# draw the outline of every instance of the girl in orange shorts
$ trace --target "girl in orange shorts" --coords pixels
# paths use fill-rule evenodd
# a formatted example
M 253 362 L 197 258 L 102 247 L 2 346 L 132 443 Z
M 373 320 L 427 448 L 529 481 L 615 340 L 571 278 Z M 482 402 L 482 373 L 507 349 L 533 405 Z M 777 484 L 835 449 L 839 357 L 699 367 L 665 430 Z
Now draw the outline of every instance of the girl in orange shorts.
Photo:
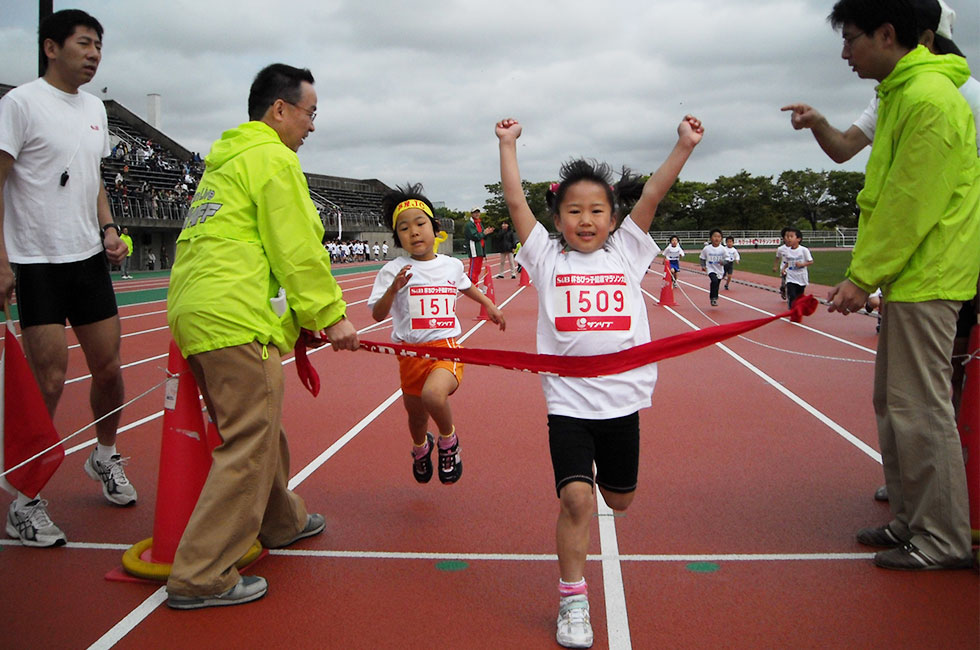
M 375 321 L 381 321 L 391 314 L 393 323 L 392 338 L 393 342 L 438 347 L 459 347 L 455 339 L 462 331 L 455 310 L 457 294 L 461 293 L 484 306 L 490 320 L 505 329 L 503 314 L 468 278 L 459 259 L 436 253 L 435 241 L 438 228 L 431 202 L 421 193 L 422 185 L 416 184 L 390 192 L 382 198 L 383 215 L 393 228 L 395 246 L 404 250 L 403 254 L 386 264 L 378 273 L 368 303 Z M 448 398 L 458 387 L 462 377 L 462 364 L 446 361 L 398 357 L 403 399 L 413 443 L 413 475 L 418 483 L 427 483 L 432 477 L 431 453 L 436 444 L 433 435 L 427 431 L 430 415 L 438 430 L 439 479 L 443 483 L 454 483 L 460 478 L 462 471 L 458 442 Z

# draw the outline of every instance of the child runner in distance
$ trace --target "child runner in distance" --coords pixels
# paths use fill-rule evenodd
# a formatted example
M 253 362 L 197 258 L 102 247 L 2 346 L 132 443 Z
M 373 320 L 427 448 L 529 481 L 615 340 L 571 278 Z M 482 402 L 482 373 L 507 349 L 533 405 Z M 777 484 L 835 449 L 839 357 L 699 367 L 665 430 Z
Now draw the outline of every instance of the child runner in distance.
M 783 256 L 783 273 L 786 284 L 786 295 L 789 307 L 792 308 L 794 301 L 803 294 L 808 284 L 808 272 L 807 267 L 813 264 L 813 258 L 809 250 L 801 245 L 802 233 L 798 228 L 788 228 L 785 237 L 787 244 L 787 248 Z
M 783 267 L 783 256 L 788 247 L 786 244 L 786 234 L 789 229 L 788 227 L 781 228 L 780 243 L 775 252 L 775 258 L 773 266 L 773 273 L 779 273 L 781 280 L 779 292 L 782 300 L 786 299 L 785 275 L 783 275 L 781 271 Z
M 717 306 L 720 283 L 724 273 L 724 266 L 725 248 L 721 245 L 723 233 L 720 229 L 715 228 L 710 231 L 710 242 L 706 244 L 700 254 L 700 261 L 702 270 L 707 272 L 710 282 L 709 295 L 711 306 Z
M 657 207 L 704 133 L 700 121 L 687 115 L 678 127 L 679 139 L 665 161 L 643 186 L 626 169 L 616 187 L 610 187 L 611 169 L 606 165 L 577 159 L 563 165 L 557 190 L 548 192 L 548 202 L 560 239 L 550 238 L 545 227 L 537 222 L 525 199 L 515 146 L 523 127 L 511 118 L 497 123 L 503 193 L 521 246 L 518 257 L 538 291 L 537 351 L 541 353 L 575 356 L 597 355 L 626 349 L 651 341 L 646 306 L 639 286 L 659 249 L 647 233 Z M 541 375 L 548 411 L 549 442 L 560 508 L 556 535 L 560 577 L 556 641 L 566 647 L 590 647 L 593 639 L 584 571 L 594 508 L 593 486 L 597 484 L 607 504 L 616 511 L 625 510 L 633 500 L 637 482 L 639 443 L 639 409 L 650 406 L 658 368 L 653 364 L 619 374 L 588 379 Z M 617 230 L 617 220 L 634 200 L 636 205 Z
M 437 347 L 457 347 L 456 338 L 462 332 L 456 313 L 457 292 L 462 293 L 485 307 L 489 318 L 503 330 L 506 324 L 500 310 L 472 284 L 458 259 L 436 253 L 433 249 L 438 227 L 431 202 L 422 193 L 422 185 L 416 184 L 391 191 L 382 198 L 382 213 L 395 233 L 394 244 L 404 250 L 404 254 L 388 262 L 378 273 L 368 303 L 375 321 L 381 321 L 391 313 L 393 322 L 392 338 L 394 342 Z M 462 364 L 448 361 L 406 357 L 398 357 L 403 400 L 413 443 L 413 476 L 418 483 L 427 483 L 432 477 L 431 453 L 436 442 L 427 429 L 430 416 L 438 429 L 439 480 L 443 483 L 455 483 L 463 473 L 458 440 L 448 399 L 458 387 L 462 377 Z
M 734 247 L 734 239 L 731 235 L 725 238 L 724 263 L 724 271 L 725 289 L 730 291 L 730 282 L 732 278 L 734 265 L 740 262 L 740 256 L 738 252 Z
M 677 283 L 677 278 L 679 271 L 679 261 L 681 257 L 685 256 L 685 252 L 681 247 L 677 236 L 672 236 L 669 241 L 669 245 L 664 249 L 663 253 L 665 258 L 668 262 L 671 273 L 673 286 L 676 287 Z

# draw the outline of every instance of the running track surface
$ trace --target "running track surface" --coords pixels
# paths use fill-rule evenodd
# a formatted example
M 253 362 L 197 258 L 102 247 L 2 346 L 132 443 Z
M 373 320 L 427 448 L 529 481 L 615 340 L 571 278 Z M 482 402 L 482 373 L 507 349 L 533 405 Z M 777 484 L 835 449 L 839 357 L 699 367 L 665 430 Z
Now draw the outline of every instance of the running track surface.
M 133 508 L 111 507 L 81 468 L 94 440 L 90 429 L 69 442 L 66 460 L 44 492 L 52 517 L 70 538 L 68 547 L 30 550 L 9 539 L 0 543 L 0 623 L 4 647 L 70 648 L 107 647 L 552 648 L 557 605 L 554 527 L 557 509 L 547 443 L 544 401 L 537 376 L 469 365 L 452 402 L 465 471 L 458 485 L 416 484 L 410 472 L 409 441 L 393 357 L 321 350 L 310 356 L 324 383 L 316 400 L 302 388 L 288 359 L 284 424 L 290 435 L 293 483 L 311 509 L 326 514 L 326 532 L 263 558 L 250 570 L 269 579 L 269 595 L 250 605 L 185 612 L 168 610 L 161 587 L 105 580 L 127 547 L 152 533 L 161 428 L 162 389 L 157 388 L 125 410 L 119 444 L 140 499 Z M 639 492 L 627 514 L 615 516 L 599 502 L 587 568 L 596 648 L 980 647 L 980 593 L 976 571 L 894 572 L 873 568 L 870 551 L 853 540 L 856 529 L 888 521 L 888 509 L 870 498 L 882 479 L 870 401 L 875 341 L 874 319 L 861 315 L 841 317 L 822 308 L 800 326 L 779 320 L 742 338 L 662 363 L 652 408 L 641 413 L 642 442 Z M 657 306 L 663 273 L 650 273 L 644 283 L 654 338 L 784 310 L 776 292 L 735 282 L 716 308 L 709 307 L 704 276 L 682 272 L 674 309 Z M 163 299 L 140 302 L 140 296 L 160 297 L 167 278 L 117 282 L 121 306 L 127 399 L 163 382 L 168 341 Z M 507 318 L 507 332 L 477 321 L 478 306 L 462 297 L 458 306 L 467 346 L 534 351 L 536 291 L 508 278 L 496 281 L 496 297 Z M 335 268 L 362 338 L 388 341 L 390 323 L 374 324 L 365 305 L 377 266 Z M 64 437 L 89 423 L 87 371 L 79 349 L 70 351 L 69 382 L 54 422 Z M 775 279 L 739 273 L 736 278 L 774 287 Z M 827 288 L 810 286 L 822 298 Z

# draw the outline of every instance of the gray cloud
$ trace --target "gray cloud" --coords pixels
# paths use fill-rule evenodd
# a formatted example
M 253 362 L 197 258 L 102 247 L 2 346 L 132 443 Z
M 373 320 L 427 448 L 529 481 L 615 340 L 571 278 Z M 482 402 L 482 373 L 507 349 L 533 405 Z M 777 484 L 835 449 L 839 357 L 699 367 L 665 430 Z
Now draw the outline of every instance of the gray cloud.
M 106 29 L 103 63 L 89 93 L 108 86 L 108 96 L 145 115 L 147 93 L 160 93 L 163 101 L 163 131 L 192 150 L 206 152 L 222 131 L 244 120 L 248 87 L 259 68 L 275 60 L 311 68 L 318 82 L 318 127 L 299 153 L 307 171 L 355 177 L 376 177 L 389 184 L 423 181 L 431 198 L 461 210 L 485 201 L 484 184 L 499 180 L 494 122 L 507 115 L 519 118 L 525 126 L 519 153 L 524 177 L 535 181 L 553 179 L 561 162 L 573 156 L 593 157 L 644 172 L 654 169 L 673 145 L 677 123 L 686 112 L 698 115 L 705 122 L 706 136 L 681 175 L 686 180 L 708 180 L 746 170 L 754 174 L 775 174 L 785 169 L 834 169 L 807 132 L 794 132 L 778 107 L 799 100 L 819 107 L 836 126 L 845 127 L 865 108 L 874 84 L 857 78 L 840 58 L 840 38 L 824 20 L 833 3 L 814 0 L 731 0 L 725 3 L 691 0 L 538 3 L 426 0 L 409 3 L 299 0 L 280 9 L 254 0 L 191 2 L 78 0 L 73 4 L 97 16 Z M 6 1 L 0 31 L 2 82 L 20 84 L 36 75 L 36 3 Z M 954 39 L 972 62 L 980 61 L 980 7 L 972 0 L 952 0 L 958 15 Z M 841 168 L 863 170 L 866 153 Z

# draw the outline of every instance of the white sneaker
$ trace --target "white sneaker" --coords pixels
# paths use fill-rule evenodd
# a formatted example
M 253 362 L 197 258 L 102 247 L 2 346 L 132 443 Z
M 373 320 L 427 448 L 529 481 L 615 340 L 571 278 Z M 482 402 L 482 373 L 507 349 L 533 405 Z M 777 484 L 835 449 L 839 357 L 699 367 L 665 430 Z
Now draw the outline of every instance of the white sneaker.
M 40 547 L 47 547 L 60 546 L 66 544 L 66 538 L 63 532 L 53 524 L 46 510 L 47 500 L 34 499 L 20 509 L 16 509 L 16 500 L 9 508 L 6 526 L 6 533 L 13 538 L 20 539 L 25 546 Z
M 588 596 L 584 595 L 574 595 L 561 598 L 557 626 L 556 640 L 561 646 L 569 648 L 590 648 L 593 643 L 593 633 L 590 621 Z
M 137 501 L 137 493 L 125 474 L 123 467 L 127 462 L 129 458 L 123 458 L 118 454 L 112 455 L 108 461 L 102 462 L 96 460 L 96 450 L 93 449 L 84 466 L 86 473 L 94 480 L 101 480 L 104 497 L 112 503 L 119 505 L 129 505 Z

